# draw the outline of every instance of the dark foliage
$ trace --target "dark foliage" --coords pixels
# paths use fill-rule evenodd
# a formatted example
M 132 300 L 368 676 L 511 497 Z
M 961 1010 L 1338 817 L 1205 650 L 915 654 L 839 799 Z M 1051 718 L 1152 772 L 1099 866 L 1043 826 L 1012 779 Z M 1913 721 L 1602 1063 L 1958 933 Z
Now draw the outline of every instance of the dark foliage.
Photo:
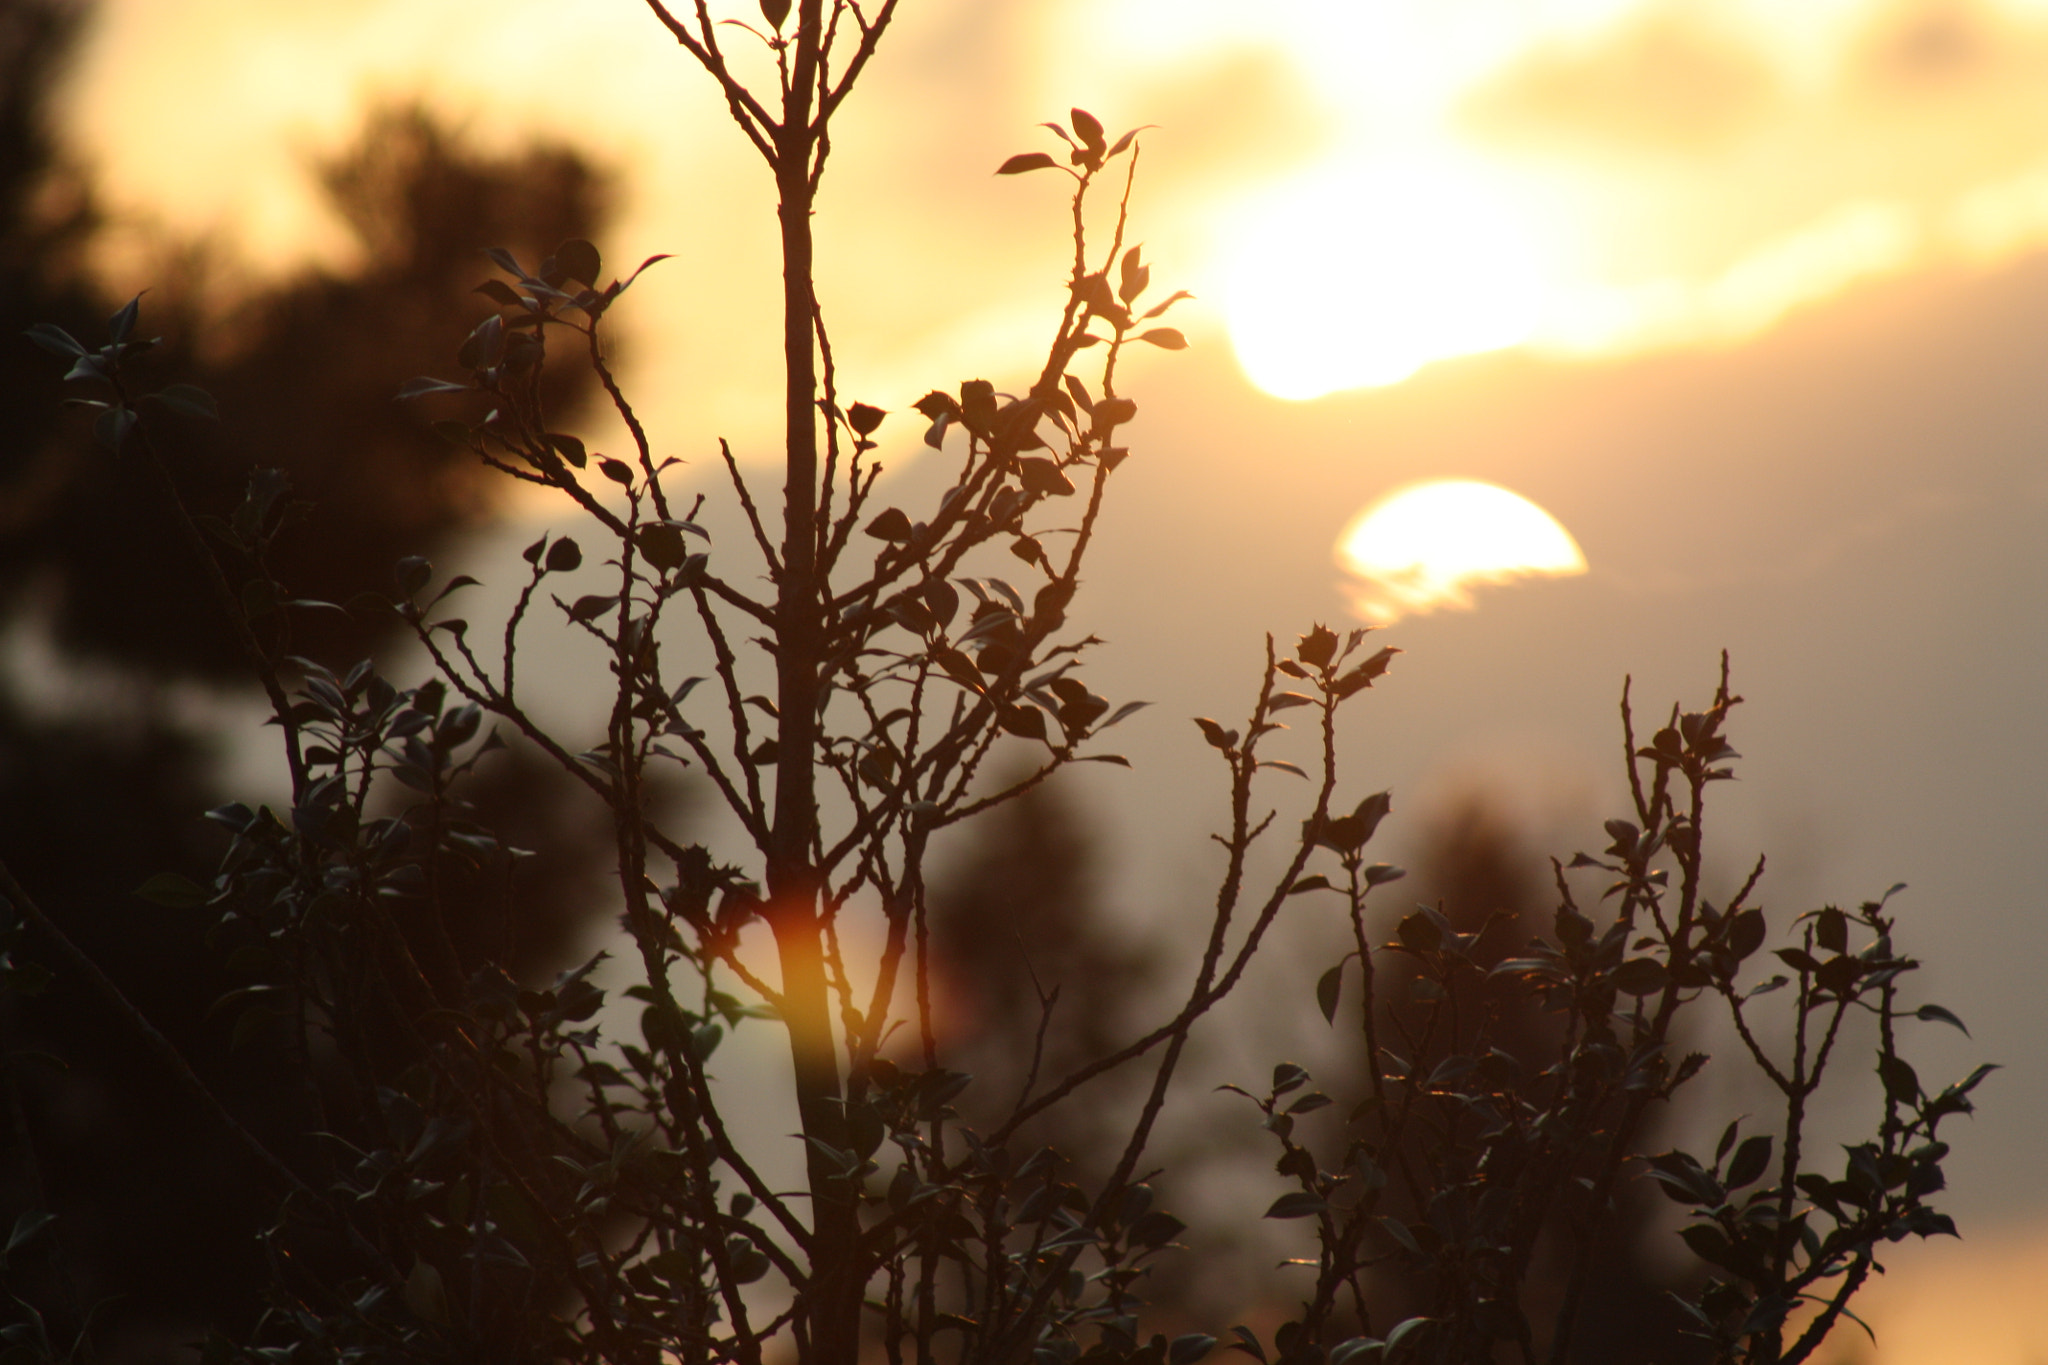
M 1126 345 L 1185 346 L 1127 233 L 1138 145 L 1080 109 L 1048 127 L 1060 150 L 1011 156 L 998 174 L 1066 177 L 1074 247 L 1042 368 L 1009 391 L 972 378 L 915 403 L 926 443 L 959 472 L 932 505 L 874 503 L 883 409 L 841 396 L 810 267 L 831 123 L 892 22 L 895 1 L 765 0 L 744 33 L 649 2 L 672 38 L 711 75 L 776 184 L 784 270 L 785 484 L 765 513 L 729 452 L 724 468 L 752 541 L 713 546 L 673 460 L 662 461 L 605 361 L 610 313 L 645 268 L 609 273 L 592 242 L 572 235 L 544 257 L 494 248 L 489 310 L 442 369 L 402 393 L 462 395 L 451 446 L 576 508 L 574 536 L 551 531 L 525 549 L 508 618 L 472 631 L 455 578 L 408 554 L 377 605 L 433 662 L 418 684 L 302 653 L 360 566 L 297 582 L 295 493 L 323 493 L 366 521 L 390 491 L 324 489 L 331 462 L 252 472 L 202 425 L 216 398 L 153 371 L 134 301 L 84 335 L 44 322 L 31 335 L 65 362 L 117 487 L 149 483 L 270 705 L 291 774 L 289 802 L 214 808 L 230 844 L 211 877 L 154 876 L 143 897 L 204 922 L 227 977 L 216 1017 L 290 1076 L 275 1124 L 243 1118 L 79 942 L 1 865 L 0 981 L 18 997 L 48 983 L 34 944 L 133 1028 L 266 1194 L 264 1311 L 208 1338 L 203 1361 L 730 1362 L 1195 1365 L 1228 1333 L 1260 1365 L 1580 1361 L 1642 1173 L 1686 1211 L 1682 1240 L 1712 1271 L 1675 1300 L 1679 1327 L 1712 1361 L 1770 1365 L 1809 1359 L 1891 1242 L 1943 1233 L 1940 1123 L 1966 1112 L 1989 1067 L 1930 1091 L 1899 1050 L 1904 1022 L 1959 1023 L 1939 1005 L 1907 1005 L 1889 898 L 1799 915 L 1774 953 L 1757 883 L 1710 889 L 1702 831 L 1708 789 L 1733 775 L 1727 661 L 1711 700 L 1641 736 L 1623 691 L 1629 806 L 1601 851 L 1554 864 L 1548 911 L 1471 855 L 1439 905 L 1386 914 L 1380 890 L 1405 874 L 1367 857 L 1392 798 L 1339 799 L 1338 731 L 1399 653 L 1318 625 L 1267 656 L 1245 712 L 1194 721 L 1226 780 L 1216 893 L 1196 952 L 1143 1024 L 1115 1018 L 1097 993 L 1083 1028 L 1052 1034 L 1051 989 L 995 970 L 994 924 L 952 924 L 953 967 L 988 981 L 985 1018 L 1033 1047 L 1014 1096 L 970 1099 L 933 1002 L 942 960 L 924 862 L 933 839 L 1081 762 L 1125 763 L 1101 744 L 1142 702 L 1111 703 L 1082 680 L 1094 647 L 1066 617 L 1138 404 L 1116 387 Z M 1283 910 L 1306 902 L 1348 922 L 1352 946 L 1313 987 L 1324 1023 L 1358 1033 L 1357 1101 L 1345 1106 L 1290 1061 L 1242 1096 L 1287 1188 L 1263 1216 L 1299 1227 L 1298 1301 L 1280 1326 L 1163 1334 L 1144 1315 L 1149 1270 L 1185 1230 L 1148 1178 L 1156 1127 L 1197 1028 L 1234 992 Z M 603 820 L 621 915 L 623 989 L 601 977 L 602 953 L 541 982 L 517 979 L 557 923 L 532 910 L 512 829 L 542 803 L 483 795 L 508 734 L 523 737 Z M 1024 859 L 1077 857 L 1074 840 L 1028 810 L 985 858 L 967 912 L 1042 909 L 1015 937 L 1083 991 L 1112 951 L 1080 921 L 1080 882 L 1018 883 Z M 1680 1018 L 1724 1009 L 1778 1104 L 1748 1132 L 1731 1122 L 1711 1155 L 1652 1149 L 1653 1124 L 1705 1061 L 1683 1050 Z M 86 1212 L 43 1183 L 36 1163 L 3 1267 L 26 1319 L 3 1337 L 26 1360 L 52 1359 L 81 1337 L 80 1274 L 32 1268 Z M 765 1028 L 786 1047 L 804 1171 L 791 1189 L 727 1121 L 754 1099 L 727 1039 Z M 530 655 L 543 622 L 610 669 L 598 742 L 574 753 L 532 715 Z M 1841 1165 L 1803 1145 L 1850 1016 L 1872 1018 L 1883 1103 Z M 320 292 L 251 316 L 280 344 L 385 335 L 390 325 Z M 594 371 L 632 443 L 619 458 L 565 431 L 563 365 Z M 404 156 L 335 177 L 357 203 L 439 201 Z M 686 828 L 660 798 L 686 770 L 725 804 L 725 833 Z M 1112 1114 L 1115 1136 L 1077 1163 L 1029 1140 L 1034 1127 L 1101 1143 L 1102 1124 L 1062 1128 L 1061 1109 Z M 760 42 L 775 74 L 756 92 L 733 74 L 723 43 Z M 386 470 L 458 518 L 461 476 Z M 402 273 L 382 278 L 403 311 L 441 290 Z M 251 353 L 196 356 L 230 392 Z M 1029 757 L 1001 781 L 1000 751 Z
M 115 310 L 84 269 L 100 223 L 84 184 L 55 157 L 43 110 L 87 9 L 53 0 L 0 6 L 0 439 L 0 616 L 25 637 L 55 636 L 57 679 L 0 675 L 0 857 L 250 1128 L 298 1160 L 320 1161 L 304 1068 L 211 1006 L 249 975 L 206 943 L 204 916 L 142 901 L 134 889 L 167 870 L 201 878 L 227 841 L 196 814 L 215 802 L 215 738 L 196 734 L 176 704 L 182 686 L 248 683 L 247 660 L 156 485 L 92 448 L 90 435 L 51 407 L 42 353 L 21 338 L 37 322 L 90 332 Z M 603 214 L 602 183 L 574 154 L 542 148 L 505 162 L 476 157 L 415 110 L 373 119 L 357 152 L 325 171 L 325 183 L 363 246 L 366 268 L 349 276 L 313 274 L 249 300 L 231 320 L 203 329 L 208 349 L 160 348 L 165 375 L 233 396 L 239 423 L 224 442 L 167 427 L 183 494 L 199 512 L 232 510 L 258 466 L 279 467 L 314 505 L 272 567 L 298 591 L 340 597 L 388 586 L 391 562 L 475 523 L 490 501 L 472 457 L 436 438 L 390 396 L 476 314 L 477 237 L 533 243 L 591 230 Z M 34 998 L 0 994 L 0 1045 L 7 1053 L 0 1127 L 0 1212 L 52 1210 L 62 1223 L 11 1263 L 8 1283 L 45 1307 L 52 1333 L 69 1341 L 96 1307 L 103 1359 L 159 1358 L 210 1324 L 246 1331 L 268 1274 L 255 1234 L 274 1210 L 238 1152 L 82 980 L 64 976 Z M 516 943 L 485 920 L 486 888 L 452 889 L 449 923 L 472 967 L 490 956 L 525 977 L 552 973 L 587 932 L 594 902 L 578 842 L 556 838 L 532 871 Z M 522 840 L 575 828 L 556 772 L 513 756 L 473 796 L 493 820 Z M 360 626 L 317 616 L 300 623 L 295 648 L 332 655 L 376 643 Z M 172 323 L 199 316 L 202 276 L 166 281 Z M 551 393 L 572 408 L 588 383 L 569 375 Z

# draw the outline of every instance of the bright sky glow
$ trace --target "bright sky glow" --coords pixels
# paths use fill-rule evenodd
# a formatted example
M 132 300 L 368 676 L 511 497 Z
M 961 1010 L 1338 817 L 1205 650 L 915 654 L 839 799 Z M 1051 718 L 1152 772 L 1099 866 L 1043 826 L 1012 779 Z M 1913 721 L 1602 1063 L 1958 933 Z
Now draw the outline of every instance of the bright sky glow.
M 1032 123 L 1080 103 L 1119 128 L 1151 122 L 1134 211 L 1161 279 L 1198 295 L 1175 319 L 1198 344 L 1227 344 L 1254 385 L 1289 399 L 1398 382 L 1431 361 L 1512 347 L 1599 360 L 1664 347 L 1739 343 L 1804 306 L 1886 275 L 1953 264 L 1978 269 L 2048 245 L 2048 0 L 1303 0 L 1279 9 L 1218 0 L 1076 0 L 1027 6 L 924 0 L 905 6 L 841 137 L 826 203 L 844 259 L 823 262 L 828 311 L 863 330 L 841 349 L 844 381 L 893 406 L 946 373 L 1028 367 L 1044 342 L 1046 289 L 1061 277 L 1057 194 L 980 173 L 1006 154 L 1038 145 Z M 604 244 L 608 260 L 673 250 L 686 263 L 648 277 L 640 317 L 721 317 L 714 338 L 649 322 L 633 349 L 663 375 L 661 402 L 680 437 L 731 434 L 745 453 L 773 412 L 773 245 L 760 230 L 768 191 L 704 83 L 634 0 L 579 4 L 572 24 L 552 0 L 312 0 L 282 8 L 242 0 L 101 0 L 60 125 L 95 169 L 116 220 L 202 238 L 263 274 L 349 259 L 350 243 L 321 203 L 307 163 L 346 145 L 363 100 L 421 95 L 478 141 L 504 149 L 536 134 L 579 140 L 624 177 L 624 211 Z M 149 284 L 153 267 L 138 255 L 117 289 Z M 746 17 L 752 0 L 722 0 L 713 12 Z
M 1279 397 L 1310 398 L 1343 388 L 1397 383 L 1434 359 L 1510 347 L 1529 339 L 1540 318 L 1543 272 L 1504 203 L 1482 182 L 1460 178 L 1443 162 L 1418 161 L 1406 167 L 1324 172 L 1305 184 L 1262 196 L 1243 222 L 1225 276 L 1224 308 L 1239 361 L 1255 385 Z
M 1856 0 L 1696 5 L 1654 0 L 1309 0 L 1280 14 L 1233 4 L 1120 0 L 1090 58 L 1105 72 L 1135 63 L 1197 64 L 1214 51 L 1253 48 L 1277 56 L 1318 100 L 1320 146 L 1311 159 L 1221 207 L 1211 267 L 1230 342 L 1248 378 L 1270 393 L 1292 399 L 1397 382 L 1430 361 L 1522 344 L 1543 352 L 1594 357 L 1747 339 L 1799 308 L 1872 278 L 1951 261 L 1986 265 L 2048 241 L 2048 7 L 2034 0 L 1969 5 Z
M 1359 617 L 1376 625 L 1442 608 L 1469 609 L 1475 604 L 1472 588 L 1532 576 L 1565 576 L 1586 573 L 1588 564 L 1575 540 L 1555 518 L 1531 501 L 1498 485 L 1467 479 L 1429 481 L 1399 489 L 1371 505 L 1346 528 L 1336 548 L 1338 562 L 1352 578 L 1347 589 Z

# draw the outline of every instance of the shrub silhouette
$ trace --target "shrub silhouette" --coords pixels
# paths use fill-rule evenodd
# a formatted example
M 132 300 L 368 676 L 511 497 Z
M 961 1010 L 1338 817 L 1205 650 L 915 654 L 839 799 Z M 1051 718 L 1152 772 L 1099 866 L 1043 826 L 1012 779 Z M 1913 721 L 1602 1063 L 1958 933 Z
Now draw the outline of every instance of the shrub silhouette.
M 1953 1231 L 1927 1201 L 1940 1188 L 1941 1120 L 1966 1111 L 1987 1069 L 1930 1092 L 1898 1050 L 1904 1018 L 1955 1022 L 1940 1006 L 1908 1008 L 1885 900 L 1795 919 L 1777 977 L 1755 979 L 1769 927 L 1753 901 L 1763 865 L 1728 899 L 1708 898 L 1701 830 L 1708 789 L 1731 774 L 1727 664 L 1709 702 L 1639 735 L 1624 691 L 1631 803 L 1601 850 L 1554 866 L 1555 898 L 1537 937 L 1502 960 L 1437 908 L 1400 915 L 1387 941 L 1375 892 L 1402 875 L 1366 853 L 1392 805 L 1386 792 L 1339 800 L 1337 727 L 1397 654 L 1317 624 L 1267 659 L 1241 715 L 1194 722 L 1224 773 L 1218 890 L 1199 950 L 1158 1016 L 986 1103 L 937 1032 L 928 855 L 936 839 L 1079 762 L 1124 762 L 1101 746 L 1141 702 L 1100 697 L 1083 679 L 1094 646 L 1067 617 L 1139 405 L 1117 386 L 1126 346 L 1186 344 L 1127 229 L 1139 145 L 1079 109 L 997 170 L 1069 195 L 1075 249 L 1036 375 L 954 382 L 914 404 L 924 441 L 959 472 L 929 504 L 886 505 L 875 462 L 886 411 L 841 392 L 811 267 L 831 127 L 894 17 L 894 5 L 762 0 L 760 24 L 731 28 L 649 6 L 712 80 L 776 183 L 783 270 L 783 498 L 760 501 L 728 451 L 723 469 L 752 543 L 713 545 L 674 461 L 660 461 L 605 352 L 610 315 L 652 260 L 618 273 L 580 236 L 541 259 L 494 248 L 489 312 L 442 371 L 402 390 L 450 407 L 436 430 L 488 469 L 554 491 L 573 531 L 551 530 L 524 550 L 508 619 L 455 615 L 470 580 L 408 555 L 385 590 L 347 605 L 410 631 L 434 666 L 418 684 L 295 652 L 297 620 L 334 614 L 280 572 L 290 500 L 285 476 L 256 473 L 238 510 L 204 522 L 172 473 L 218 406 L 199 386 L 148 378 L 137 301 L 110 318 L 105 344 L 47 323 L 30 334 L 90 387 L 93 433 L 117 467 L 157 482 L 165 508 L 273 707 L 293 782 L 289 808 L 218 807 L 232 845 L 212 878 L 153 877 L 144 895 L 206 916 L 239 981 L 220 1003 L 236 1034 L 283 1050 L 318 1112 L 319 1136 L 275 1145 L 237 1120 L 11 874 L 0 891 L 62 968 L 96 984 L 221 1127 L 278 1202 L 264 1235 L 269 1308 L 247 1333 L 209 1337 L 202 1359 L 607 1360 L 1102 1362 L 1193 1365 L 1222 1339 L 1262 1362 L 1572 1360 L 1623 1185 L 1643 1171 L 1690 1212 L 1683 1238 L 1714 1275 L 1682 1300 L 1685 1327 L 1717 1361 L 1809 1358 L 1890 1240 Z M 1229 994 L 1295 897 L 1342 908 L 1353 949 L 1316 983 L 1319 1012 L 1362 1036 L 1362 1098 L 1347 1111 L 1289 1061 L 1242 1095 L 1292 1187 L 1261 1214 L 1301 1228 L 1300 1302 L 1270 1333 L 1224 1324 L 1167 1338 L 1144 1319 L 1146 1273 L 1186 1227 L 1157 1202 L 1147 1153 L 1196 1029 Z M 452 911 L 484 895 L 483 923 L 521 922 L 520 853 L 464 794 L 512 734 L 543 752 L 606 818 L 622 926 L 615 983 L 598 954 L 541 987 L 518 981 L 488 934 L 461 945 Z M 1705 1061 L 1679 1051 L 1681 1011 L 1730 1010 L 1747 1056 L 1783 1098 L 1771 1132 L 1730 1124 L 1712 1156 L 1643 1152 L 1652 1120 Z M 1873 1014 L 1883 1106 L 1836 1175 L 1804 1151 L 1808 1113 L 1853 1011 Z M 727 1119 L 756 1100 L 728 1038 L 760 1029 L 785 1042 L 804 1169 L 791 1189 Z M 532 651 L 582 649 L 611 674 L 580 753 L 529 710 Z M 1099 1105 L 1115 1083 L 1131 1121 L 1080 1177 L 1022 1134 L 1061 1107 Z M 606 455 L 567 431 L 554 377 L 565 365 L 595 373 L 631 445 Z M 700 841 L 665 817 L 655 796 L 681 770 L 718 793 L 734 836 Z M 722 44 L 763 44 L 774 76 L 748 86 Z M 10 1257 L 47 1233 L 35 1209 L 17 1221 Z M 1301 761 L 1271 756 L 1292 721 L 1310 749 Z M 25 1351 L 57 1349 L 39 1318 L 15 1333 Z

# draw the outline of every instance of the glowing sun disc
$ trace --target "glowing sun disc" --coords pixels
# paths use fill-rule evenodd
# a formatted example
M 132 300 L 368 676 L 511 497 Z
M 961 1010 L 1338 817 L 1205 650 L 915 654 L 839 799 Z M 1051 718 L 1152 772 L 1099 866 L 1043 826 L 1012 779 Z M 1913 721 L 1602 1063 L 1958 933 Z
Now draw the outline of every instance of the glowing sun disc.
M 1398 489 L 1369 506 L 1352 521 L 1337 542 L 1337 561 L 1353 579 L 1346 586 L 1358 616 L 1380 624 L 1441 608 L 1471 609 L 1473 586 L 1505 583 L 1526 576 L 1568 576 L 1587 572 L 1587 562 L 1575 539 L 1553 516 L 1531 501 L 1504 488 L 1476 479 L 1426 481 Z

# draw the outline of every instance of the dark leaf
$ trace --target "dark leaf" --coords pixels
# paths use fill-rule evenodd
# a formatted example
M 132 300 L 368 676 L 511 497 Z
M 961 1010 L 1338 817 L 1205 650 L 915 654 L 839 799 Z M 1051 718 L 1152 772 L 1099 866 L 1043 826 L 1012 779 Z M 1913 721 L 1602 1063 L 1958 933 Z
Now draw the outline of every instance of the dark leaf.
M 67 358 L 78 358 L 88 355 L 88 350 L 63 329 L 51 323 L 37 323 L 27 329 L 25 335 L 42 349 Z
M 1297 656 L 1303 664 L 1315 669 L 1326 668 L 1334 657 L 1337 641 L 1335 633 L 1319 623 L 1308 633 L 1299 638 Z
M 1075 492 L 1075 485 L 1052 459 L 1041 457 L 1027 457 L 1018 462 L 1018 478 L 1026 490 L 1040 496 L 1067 496 Z
M 1309 1191 L 1296 1191 L 1279 1196 L 1262 1216 L 1271 1219 L 1288 1219 L 1310 1216 L 1329 1211 L 1331 1207 L 1326 1200 Z
M 1760 910 L 1748 909 L 1735 915 L 1728 928 L 1729 948 L 1738 962 L 1757 952 L 1766 938 L 1766 927 L 1764 915 Z
M 1086 111 L 1079 108 L 1074 108 L 1069 111 L 1073 130 L 1083 146 L 1100 151 L 1105 145 L 1104 130 L 1099 120 Z
M 580 597 L 569 609 L 571 619 L 581 623 L 588 623 L 603 615 L 617 604 L 618 598 L 616 594 L 592 594 Z
M 497 365 L 504 356 L 505 332 L 502 316 L 493 312 L 471 332 L 458 351 L 457 360 L 465 369 L 482 370 Z
M 1334 1018 L 1340 1002 L 1342 983 L 1342 974 L 1345 963 L 1340 962 L 1322 974 L 1317 982 L 1316 995 L 1318 1005 L 1327 1022 L 1334 1025 Z M 1302 889 L 1298 882 L 1294 890 Z
M 399 560 L 394 567 L 394 578 L 401 596 L 409 598 L 418 593 L 432 577 L 432 566 L 430 561 L 420 556 L 408 556 Z
M 1763 1175 L 1770 1162 L 1773 1140 L 1770 1135 L 1757 1135 L 1742 1142 L 1726 1172 L 1725 1183 L 1730 1190 L 1748 1185 Z
M 115 343 L 123 343 L 129 339 L 139 312 L 140 293 L 129 301 L 110 318 L 108 326 L 111 340 Z
M 1640 957 L 1623 962 L 1615 971 L 1613 980 L 1616 989 L 1629 995 L 1644 996 L 1662 990 L 1670 979 L 1664 963 L 1652 958 Z
M 218 408 L 213 396 L 204 389 L 188 383 L 179 383 L 168 386 L 154 396 L 166 406 L 184 416 L 207 420 L 218 420 Z
M 581 549 L 574 539 L 565 536 L 546 549 L 545 567 L 548 572 L 570 572 L 580 567 L 582 560 Z
M 1910 1065 L 1895 1055 L 1881 1055 L 1878 1060 L 1877 1070 L 1883 1083 L 1887 1098 L 1902 1105 L 1910 1105 L 1919 1098 L 1920 1088 L 1916 1073 Z
M 548 433 L 545 438 L 545 443 L 548 448 L 569 464 L 578 469 L 586 467 L 588 457 L 584 443 L 575 436 L 559 433 Z
M 905 542 L 911 538 L 912 527 L 907 515 L 897 508 L 887 508 L 872 520 L 866 528 L 866 533 L 870 536 L 893 544 Z
M 1915 1017 L 1922 1021 L 1935 1021 L 1947 1023 L 1969 1036 L 1969 1032 L 1964 1024 L 1955 1014 L 1941 1006 L 1933 1004 L 1920 1006 L 1915 1012 Z
M 108 452 L 118 454 L 127 436 L 137 423 L 136 415 L 132 410 L 117 404 L 100 411 L 94 422 L 94 437 L 100 447 Z
M 573 239 L 564 243 L 555 254 L 555 264 L 562 277 L 569 280 L 580 282 L 593 288 L 598 286 L 601 269 L 601 259 L 597 248 L 587 240 Z
M 1012 175 L 1042 169 L 1056 168 L 1059 163 L 1049 154 L 1042 152 L 1032 152 L 1011 156 L 1001 165 L 996 173 L 1000 175 Z

